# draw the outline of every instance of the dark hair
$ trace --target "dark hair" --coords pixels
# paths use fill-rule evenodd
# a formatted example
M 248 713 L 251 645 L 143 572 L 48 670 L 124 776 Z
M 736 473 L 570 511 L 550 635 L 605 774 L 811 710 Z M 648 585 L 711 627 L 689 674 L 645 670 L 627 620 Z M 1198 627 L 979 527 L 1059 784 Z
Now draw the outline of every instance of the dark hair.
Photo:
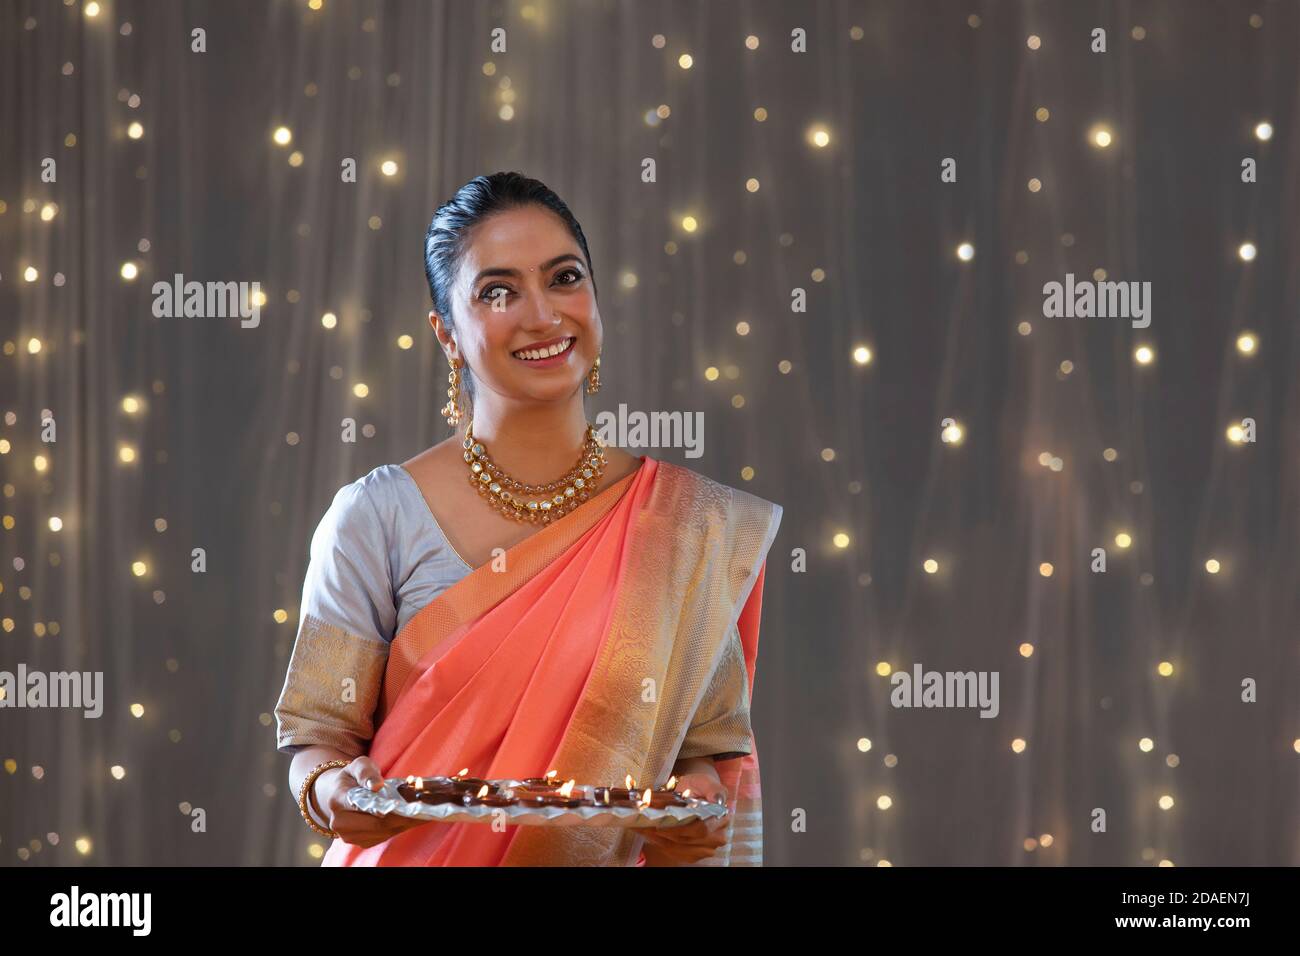
M 472 228 L 494 214 L 536 203 L 558 215 L 582 249 L 593 284 L 593 290 L 597 291 L 587 241 L 580 225 L 565 202 L 545 184 L 516 172 L 497 172 L 490 175 L 480 175 L 461 186 L 435 213 L 426 234 L 424 249 L 425 270 L 434 309 L 442 318 L 448 330 L 454 333 L 454 318 L 452 314 L 451 289 Z M 462 366 L 462 381 L 472 401 L 474 388 L 468 368 Z

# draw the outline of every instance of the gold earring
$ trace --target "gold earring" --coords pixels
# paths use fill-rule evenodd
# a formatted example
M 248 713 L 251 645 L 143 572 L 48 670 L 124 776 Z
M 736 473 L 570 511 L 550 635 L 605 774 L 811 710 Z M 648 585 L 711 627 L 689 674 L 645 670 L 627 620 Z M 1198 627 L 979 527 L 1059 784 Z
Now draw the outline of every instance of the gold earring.
M 600 378 L 599 374 L 600 360 L 599 351 L 588 377 L 586 389 L 587 394 L 593 394 L 599 391 L 600 387 Z
M 447 391 L 449 400 L 440 412 L 446 419 L 449 425 L 454 428 L 460 423 L 461 413 L 459 405 L 460 371 L 461 363 L 453 359 L 451 363 L 451 369 L 448 380 L 450 386 Z

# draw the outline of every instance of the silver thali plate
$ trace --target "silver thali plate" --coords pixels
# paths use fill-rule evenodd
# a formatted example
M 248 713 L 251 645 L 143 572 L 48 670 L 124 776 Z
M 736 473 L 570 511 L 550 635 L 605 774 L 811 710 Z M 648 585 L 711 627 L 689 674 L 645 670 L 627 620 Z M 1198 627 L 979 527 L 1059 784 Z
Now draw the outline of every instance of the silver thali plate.
M 725 816 L 728 810 L 723 804 L 687 797 L 691 805 L 684 807 L 647 808 L 586 806 L 573 808 L 513 806 L 509 807 L 473 806 L 452 803 L 432 804 L 405 801 L 397 789 L 405 778 L 389 778 L 379 791 L 371 791 L 363 787 L 355 787 L 348 791 L 349 802 L 358 810 L 376 815 L 396 814 L 401 816 L 444 822 L 491 823 L 499 813 L 508 825 L 563 826 L 605 826 L 651 828 L 672 827 Z M 574 786 L 574 794 L 590 794 L 592 787 Z M 516 781 L 496 781 L 506 785 Z

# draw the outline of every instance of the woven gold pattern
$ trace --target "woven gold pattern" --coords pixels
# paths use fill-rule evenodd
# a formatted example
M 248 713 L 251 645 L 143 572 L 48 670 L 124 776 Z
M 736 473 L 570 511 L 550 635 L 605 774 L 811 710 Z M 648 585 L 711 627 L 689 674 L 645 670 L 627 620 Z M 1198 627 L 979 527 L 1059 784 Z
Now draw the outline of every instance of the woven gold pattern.
M 365 753 L 374 731 L 374 717 L 389 648 L 384 641 L 353 634 L 307 613 L 303 618 L 295 643 L 282 693 L 275 709 L 278 746 L 297 745 L 329 746 L 353 756 Z

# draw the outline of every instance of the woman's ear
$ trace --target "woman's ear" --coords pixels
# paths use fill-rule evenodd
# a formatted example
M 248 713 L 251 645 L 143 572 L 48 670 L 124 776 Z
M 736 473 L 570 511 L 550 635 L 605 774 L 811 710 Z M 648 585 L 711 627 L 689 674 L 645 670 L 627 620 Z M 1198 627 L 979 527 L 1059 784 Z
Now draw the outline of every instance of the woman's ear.
M 434 310 L 430 310 L 427 317 L 442 350 L 449 360 L 459 358 L 458 346 L 447 330 L 441 316 Z

